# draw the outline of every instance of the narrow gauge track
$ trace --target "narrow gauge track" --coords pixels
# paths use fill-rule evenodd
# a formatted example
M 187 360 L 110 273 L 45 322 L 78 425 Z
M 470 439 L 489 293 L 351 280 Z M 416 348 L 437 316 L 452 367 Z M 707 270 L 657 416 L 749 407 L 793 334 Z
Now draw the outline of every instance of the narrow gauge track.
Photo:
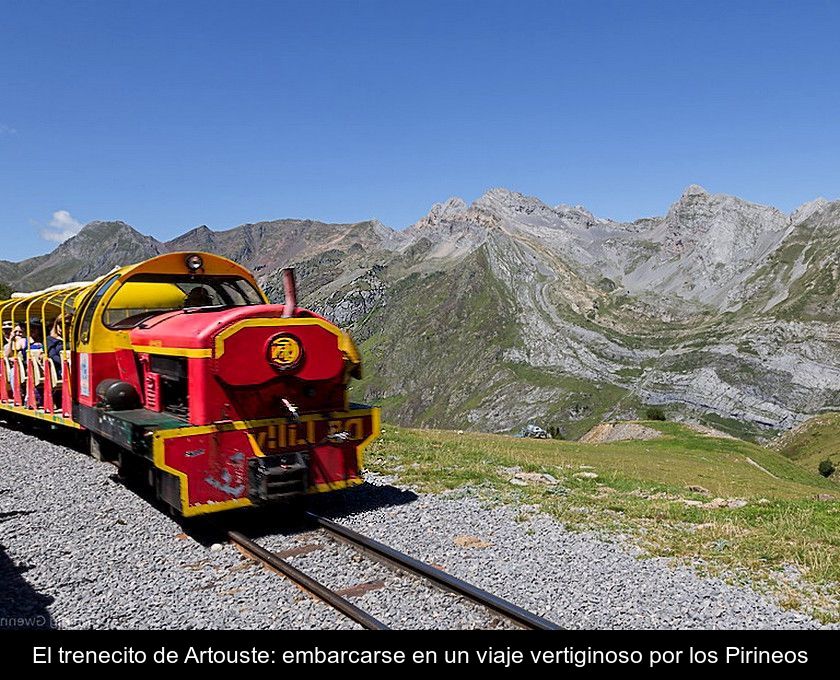
M 536 630 L 561 630 L 560 626 L 441 570 L 330 520 L 312 513 L 307 513 L 307 518 L 330 538 L 348 545 L 365 556 L 383 563 L 398 571 L 422 578 L 433 583 L 436 587 L 470 600 L 492 612 L 505 618 L 522 628 Z M 386 630 L 388 626 L 354 604 L 340 594 L 301 571 L 282 558 L 240 533 L 231 530 L 227 537 L 256 560 L 279 572 L 363 627 L 372 630 Z

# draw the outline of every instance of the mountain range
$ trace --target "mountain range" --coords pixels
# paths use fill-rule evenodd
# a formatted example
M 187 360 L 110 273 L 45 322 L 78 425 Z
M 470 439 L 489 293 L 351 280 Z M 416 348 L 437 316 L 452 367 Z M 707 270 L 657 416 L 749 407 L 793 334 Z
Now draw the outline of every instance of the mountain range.
M 16 263 L 0 260 L 0 278 L 17 290 L 33 290 L 64 281 L 91 278 L 119 265 L 175 250 L 204 250 L 230 257 L 253 270 L 273 300 L 282 296 L 279 269 L 295 265 L 304 303 L 352 331 L 366 358 L 366 377 L 354 386 L 354 398 L 382 403 L 387 419 L 404 424 L 506 431 L 533 421 L 574 438 L 604 418 L 634 417 L 657 404 L 675 417 L 691 418 L 742 436 L 764 439 L 819 412 L 840 408 L 840 201 L 815 200 L 790 213 L 689 185 L 665 215 L 625 223 L 599 218 L 581 206 L 548 205 L 535 198 L 504 189 L 492 189 L 469 205 L 457 197 L 433 206 L 428 214 L 405 230 L 393 230 L 374 220 L 344 225 L 289 219 L 242 225 L 222 232 L 200 226 L 168 242 L 157 241 L 122 222 L 92 222 L 51 253 Z

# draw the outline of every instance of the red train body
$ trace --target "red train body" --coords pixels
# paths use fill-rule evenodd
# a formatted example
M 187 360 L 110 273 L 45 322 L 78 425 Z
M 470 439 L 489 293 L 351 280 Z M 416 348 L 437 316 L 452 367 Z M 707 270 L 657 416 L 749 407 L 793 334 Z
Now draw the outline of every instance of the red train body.
M 32 304 L 44 311 L 40 319 L 45 332 L 52 318 L 63 319 L 65 344 L 60 367 L 45 354 L 31 350 L 0 365 L 0 408 L 16 416 L 28 416 L 90 431 L 92 450 L 98 457 L 114 456 L 126 470 L 141 470 L 159 497 L 184 516 L 288 500 L 306 494 L 347 487 L 361 482 L 362 450 L 379 432 L 379 410 L 348 402 L 348 383 L 361 374 L 360 356 L 348 335 L 325 319 L 296 305 L 292 277 L 288 275 L 286 304 L 270 305 L 248 272 L 231 261 L 204 253 L 173 253 L 122 269 L 90 284 L 73 284 L 0 303 L 0 318 L 29 326 Z M 202 288 L 203 304 L 190 306 L 196 288 Z M 27 380 L 19 380 L 26 368 Z

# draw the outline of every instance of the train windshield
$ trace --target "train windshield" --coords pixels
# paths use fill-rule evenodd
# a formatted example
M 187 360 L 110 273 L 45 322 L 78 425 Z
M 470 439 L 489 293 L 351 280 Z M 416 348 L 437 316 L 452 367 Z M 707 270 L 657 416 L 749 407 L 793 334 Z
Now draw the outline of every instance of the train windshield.
M 171 275 L 158 274 L 139 274 L 124 282 L 108 303 L 103 315 L 103 324 L 112 329 L 130 329 L 158 314 L 182 309 L 194 313 L 217 310 L 232 307 L 263 304 L 263 298 L 250 282 L 243 278 L 234 276 Z

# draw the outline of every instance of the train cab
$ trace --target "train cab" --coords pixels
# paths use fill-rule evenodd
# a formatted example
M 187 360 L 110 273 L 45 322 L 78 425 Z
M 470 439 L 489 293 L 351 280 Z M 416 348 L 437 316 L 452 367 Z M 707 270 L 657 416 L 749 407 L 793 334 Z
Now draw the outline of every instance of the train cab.
M 270 304 L 251 273 L 232 261 L 207 253 L 170 253 L 111 272 L 92 282 L 74 283 L 0 302 L 0 319 L 4 328 L 4 360 L 0 370 L 0 409 L 88 431 L 94 456 L 114 459 L 126 471 L 133 471 L 152 485 L 158 497 L 185 516 L 278 502 L 361 483 L 362 450 L 379 432 L 379 410 L 348 402 L 348 384 L 362 374 L 359 352 L 348 334 L 322 317 L 297 305 L 293 271 L 284 270 L 284 304 Z

